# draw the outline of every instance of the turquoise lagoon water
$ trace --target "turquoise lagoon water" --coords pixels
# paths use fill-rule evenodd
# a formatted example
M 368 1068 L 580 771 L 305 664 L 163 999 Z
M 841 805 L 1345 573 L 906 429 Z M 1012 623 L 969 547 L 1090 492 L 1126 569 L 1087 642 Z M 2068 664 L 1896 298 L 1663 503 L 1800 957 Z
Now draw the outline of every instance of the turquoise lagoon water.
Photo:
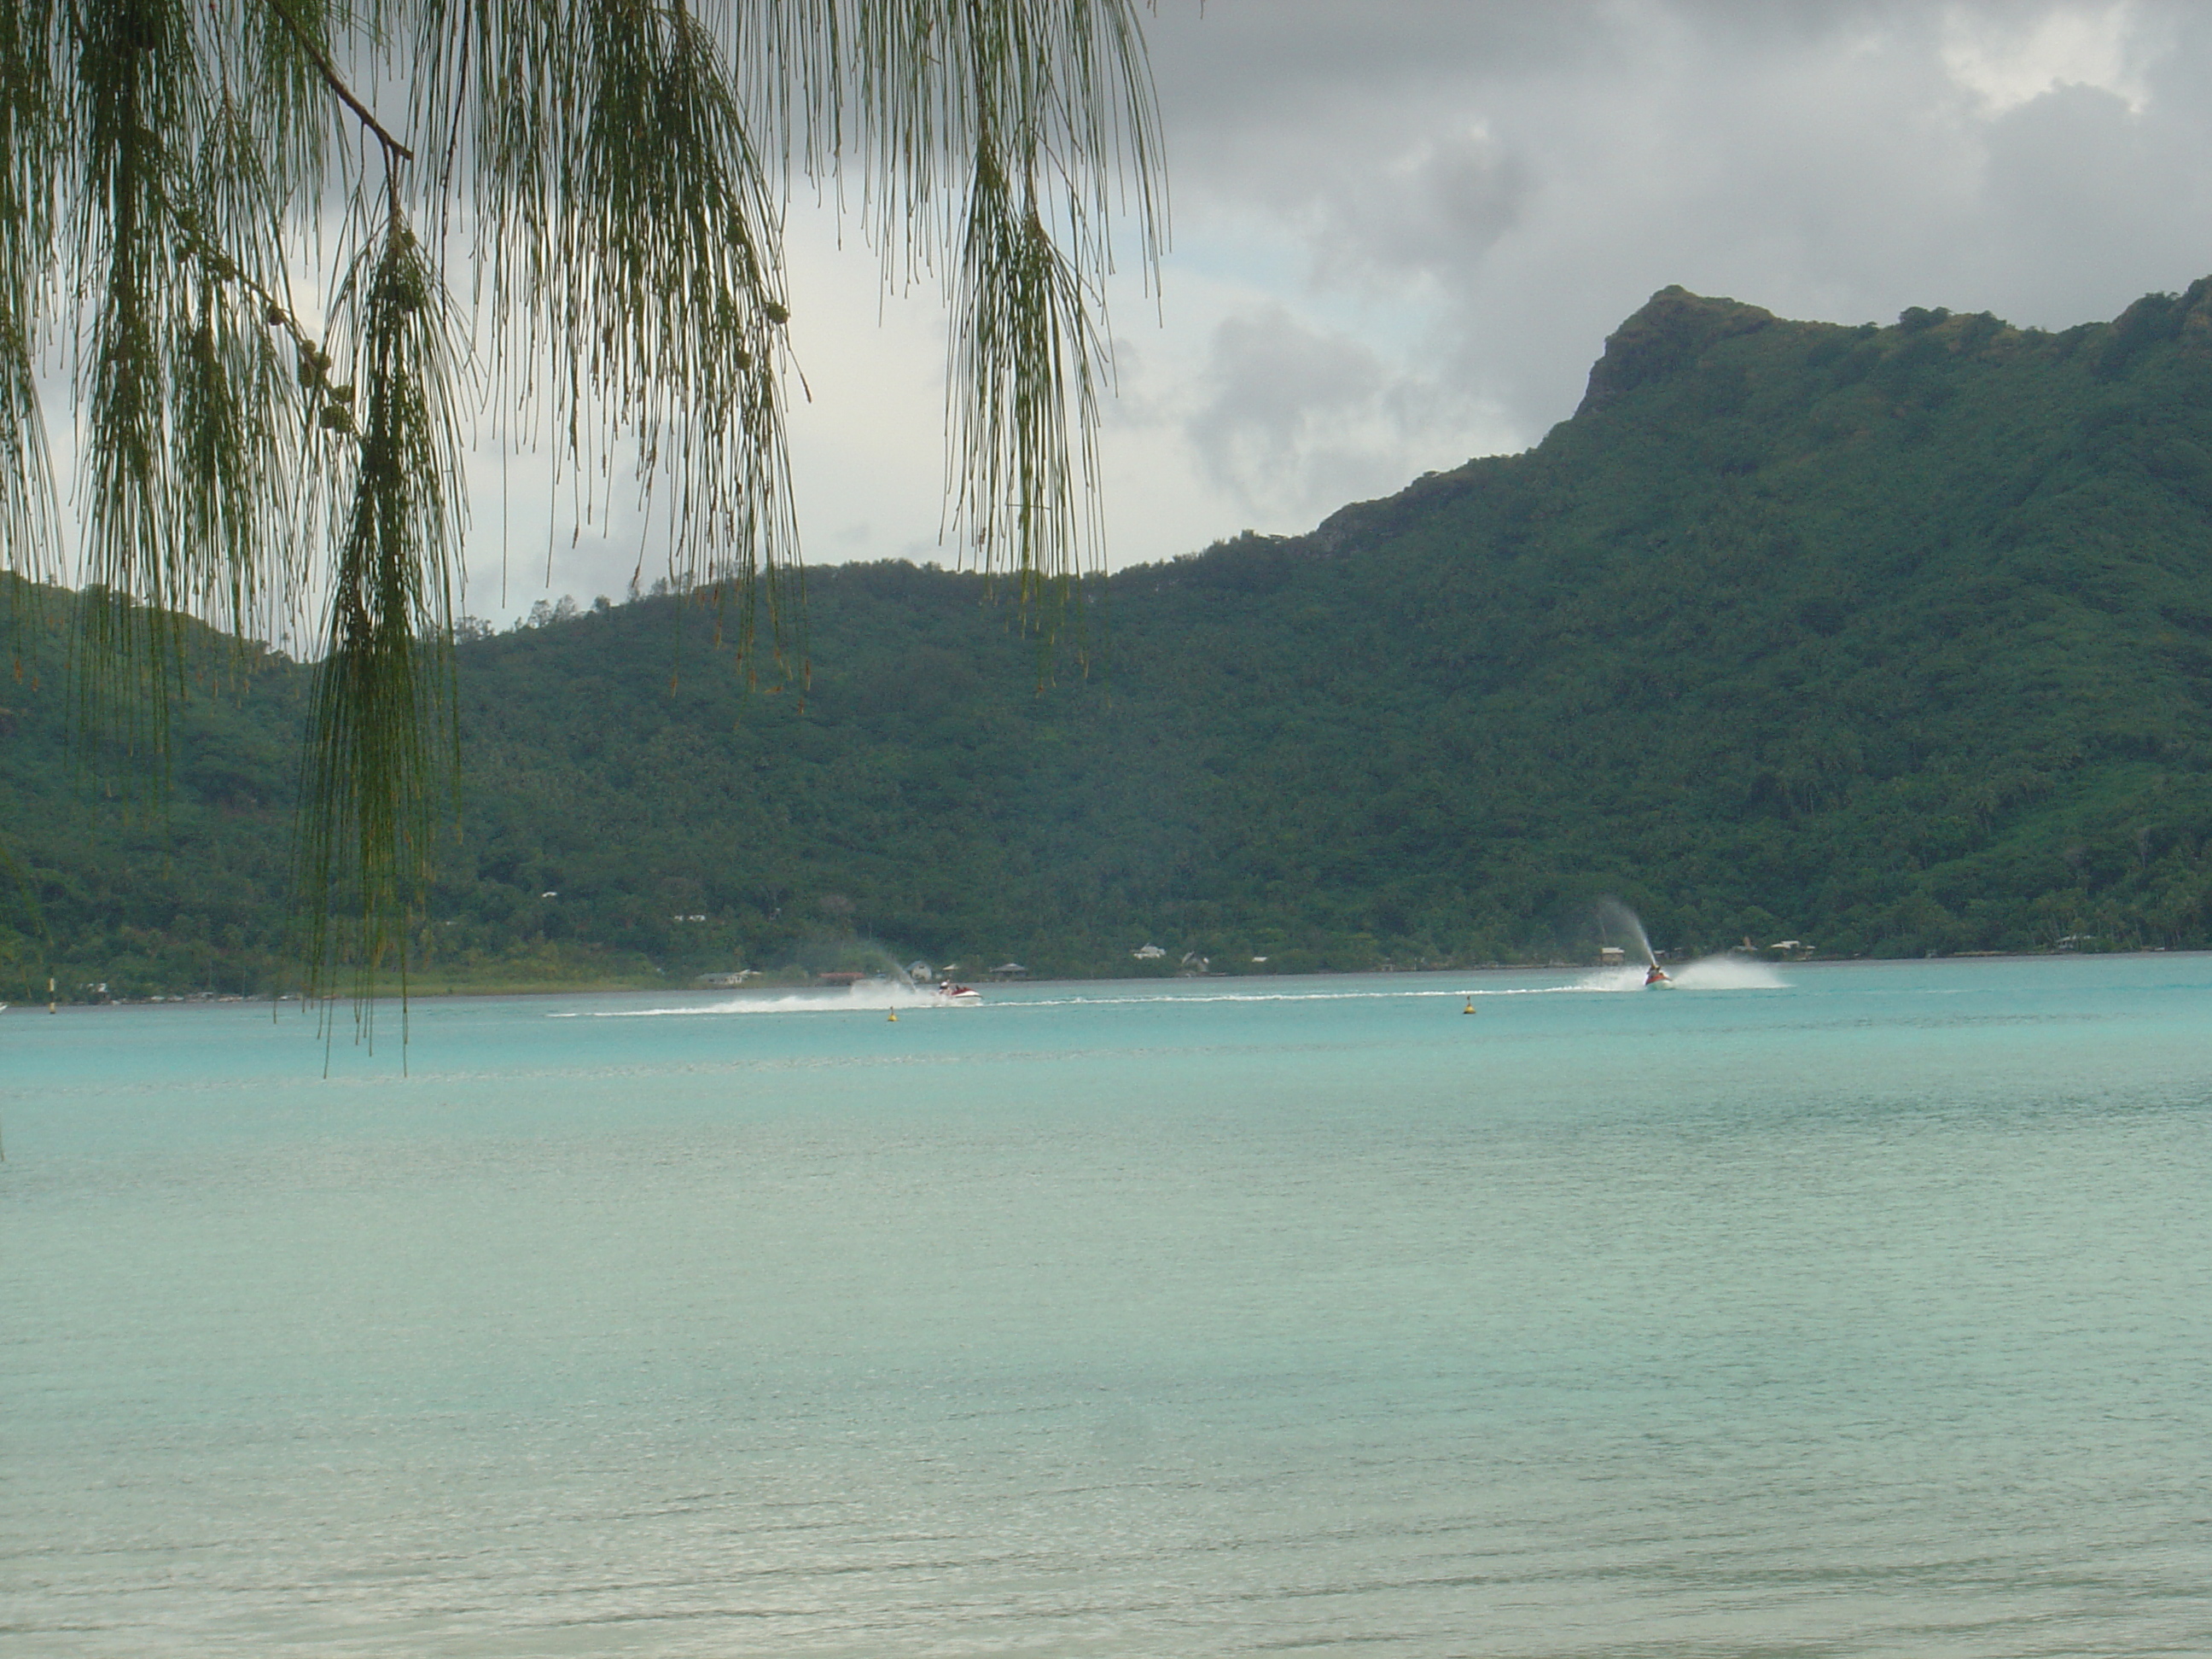
M 0 1019 L 0 1652 L 33 1656 L 1133 1655 L 1974 1656 L 2205 1654 L 2212 1630 L 2212 958 L 2173 957 L 1787 968 L 1771 987 L 1604 994 L 1564 974 L 1015 988 L 973 1009 L 797 1008 L 775 998 L 532 999 L 418 1004 L 404 1077 L 396 1043 L 325 1056 L 306 1024 L 245 1007 L 10 1012 Z

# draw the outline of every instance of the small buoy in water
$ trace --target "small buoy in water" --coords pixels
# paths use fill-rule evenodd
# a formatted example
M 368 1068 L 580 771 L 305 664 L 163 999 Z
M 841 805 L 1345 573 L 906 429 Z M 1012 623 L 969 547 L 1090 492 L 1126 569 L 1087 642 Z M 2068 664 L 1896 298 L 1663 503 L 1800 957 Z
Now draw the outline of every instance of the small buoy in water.
M 887 1018 L 889 1022 L 892 1023 L 896 1023 L 897 1017 L 895 1010 L 889 1012 Z
M 1471 1015 L 1475 1014 L 1477 1011 L 1470 993 L 1467 998 L 1465 1006 L 1462 1011 L 1463 1014 Z

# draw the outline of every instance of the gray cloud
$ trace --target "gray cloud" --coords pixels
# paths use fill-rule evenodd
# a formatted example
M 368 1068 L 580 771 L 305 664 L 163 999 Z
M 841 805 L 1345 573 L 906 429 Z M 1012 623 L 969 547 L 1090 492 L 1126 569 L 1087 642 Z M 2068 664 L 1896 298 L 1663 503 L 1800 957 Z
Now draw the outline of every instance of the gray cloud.
M 1356 428 L 1370 424 L 1371 405 L 1388 381 L 1382 362 L 1371 349 L 1348 337 L 1327 336 L 1304 325 L 1279 306 L 1220 324 L 1215 331 L 1206 379 L 1206 401 L 1188 422 L 1193 442 L 1213 483 L 1247 501 L 1309 495 L 1315 479 L 1364 472 L 1362 455 L 1345 441 Z
M 1224 321 L 1215 331 L 1203 382 L 1204 402 L 1187 422 L 1187 432 L 1212 483 L 1249 507 L 1282 507 L 1318 516 L 1346 501 L 1395 489 L 1404 483 L 1404 456 L 1440 435 L 1457 435 L 1480 422 L 1483 412 L 1436 382 L 1393 374 L 1382 355 L 1352 336 L 1311 328 L 1279 306 Z
M 1112 563 L 1172 556 L 1242 526 L 1298 531 L 1348 500 L 1391 491 L 1426 469 L 1532 442 L 1573 409 L 1605 336 L 1654 291 L 1674 282 L 1801 316 L 1856 323 L 1935 304 L 2053 328 L 2114 314 L 2144 290 L 2177 289 L 2212 270 L 2212 192 L 2201 162 L 2212 133 L 2212 8 L 2168 0 L 1164 0 L 1149 33 L 1160 86 L 1177 234 L 1159 311 L 1132 277 L 1114 299 L 1120 385 L 1102 436 Z M 809 223 L 794 258 L 794 328 L 815 396 L 793 405 L 793 453 L 810 556 L 951 556 L 940 548 L 943 349 L 933 305 L 884 302 L 869 260 L 834 257 L 835 236 Z M 556 544 L 555 591 L 613 591 L 636 556 L 625 520 L 599 549 Z M 517 536 L 517 570 L 543 571 L 546 532 Z
M 2143 290 L 2179 287 L 2212 269 L 2212 202 L 2200 177 L 2212 67 L 2212 21 L 2179 3 L 1934 5 L 1892 0 L 1597 0 L 1542 6 L 1469 0 L 1210 0 L 1203 16 L 1164 10 L 1154 37 L 1171 146 L 1180 234 L 1215 268 L 1255 248 L 1245 313 L 1217 325 L 1191 440 L 1218 480 L 1264 500 L 1267 478 L 1419 471 L 1425 416 L 1494 404 L 1522 443 L 1571 410 L 1605 334 L 1651 292 L 1674 281 L 1799 315 L 1856 321 L 1936 303 L 2053 327 L 2113 313 Z M 1333 446 L 1322 434 L 1356 409 L 1356 441 Z M 1286 514 L 1307 497 L 1279 483 L 1276 507 Z M 1337 449 L 1359 460 L 1316 466 Z
M 1471 269 L 1517 224 L 1533 185 L 1526 159 L 1481 131 L 1434 136 L 1353 184 L 1318 194 L 1308 210 L 1315 271 L 1322 281 L 1358 282 L 1409 275 L 1431 276 Z

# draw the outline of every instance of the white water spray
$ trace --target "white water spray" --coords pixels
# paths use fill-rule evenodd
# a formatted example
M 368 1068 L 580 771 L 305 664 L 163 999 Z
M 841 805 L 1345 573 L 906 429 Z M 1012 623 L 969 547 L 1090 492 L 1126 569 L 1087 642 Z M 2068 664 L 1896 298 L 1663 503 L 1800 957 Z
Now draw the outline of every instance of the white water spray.
M 1657 967 L 1656 956 L 1637 914 L 1614 897 L 1601 899 L 1596 909 L 1601 939 L 1609 945 L 1618 937 L 1625 951 L 1632 944 L 1645 965 L 1641 969 L 1632 966 L 1602 969 L 1582 981 L 1580 988 L 1608 991 L 1631 991 L 1646 988 L 1648 974 Z M 1784 988 L 1786 981 L 1767 963 L 1735 952 L 1722 952 L 1667 971 L 1664 979 L 1675 988 L 1702 990 Z
M 1737 953 L 1725 952 L 1699 959 L 1673 971 L 1669 977 L 1677 987 L 1686 989 L 1784 989 L 1787 983 L 1771 964 Z
M 1648 969 L 1657 966 L 1656 957 L 1638 915 L 1617 899 L 1608 896 L 1600 900 L 1596 908 L 1601 941 L 1611 945 L 1616 934 L 1633 944 Z
M 1785 989 L 1787 981 L 1768 963 L 1731 952 L 1723 952 L 1666 970 L 1670 987 L 1687 990 Z M 1628 993 L 1646 990 L 1647 968 L 1624 966 L 1598 969 L 1583 976 L 1571 988 L 1585 991 Z

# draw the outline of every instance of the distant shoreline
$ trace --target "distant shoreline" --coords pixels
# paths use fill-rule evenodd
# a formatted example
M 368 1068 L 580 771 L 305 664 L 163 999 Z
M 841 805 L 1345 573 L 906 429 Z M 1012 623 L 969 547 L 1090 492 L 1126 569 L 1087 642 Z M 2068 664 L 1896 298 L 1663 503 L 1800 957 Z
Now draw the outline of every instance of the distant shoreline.
M 833 996 L 852 988 L 784 982 L 737 987 L 591 982 L 569 985 L 526 981 L 438 988 L 410 987 L 404 995 L 396 989 L 380 989 L 370 1000 L 381 1005 L 487 998 L 651 995 L 740 997 L 814 994 Z M 1492 963 L 1462 968 L 1346 970 L 1325 969 L 1282 974 L 1054 977 L 977 982 L 978 990 L 1026 986 L 1242 984 L 1272 981 L 1298 982 L 1352 978 L 1449 979 L 1507 974 L 1549 974 L 1598 971 L 1601 963 L 1555 962 L 1541 963 Z M 1927 965 L 2208 955 L 2212 951 L 2151 947 L 2136 951 L 1960 953 L 1943 957 L 1818 957 L 1796 960 L 1751 956 L 1743 959 L 1784 970 L 1909 963 Z M 310 1008 L 295 993 L 276 1001 L 260 995 L 227 995 L 64 1002 L 59 1006 L 82 1009 L 164 1009 L 259 1006 Z M 34 997 L 0 1006 L 11 1012 L 41 1012 L 45 999 Z

